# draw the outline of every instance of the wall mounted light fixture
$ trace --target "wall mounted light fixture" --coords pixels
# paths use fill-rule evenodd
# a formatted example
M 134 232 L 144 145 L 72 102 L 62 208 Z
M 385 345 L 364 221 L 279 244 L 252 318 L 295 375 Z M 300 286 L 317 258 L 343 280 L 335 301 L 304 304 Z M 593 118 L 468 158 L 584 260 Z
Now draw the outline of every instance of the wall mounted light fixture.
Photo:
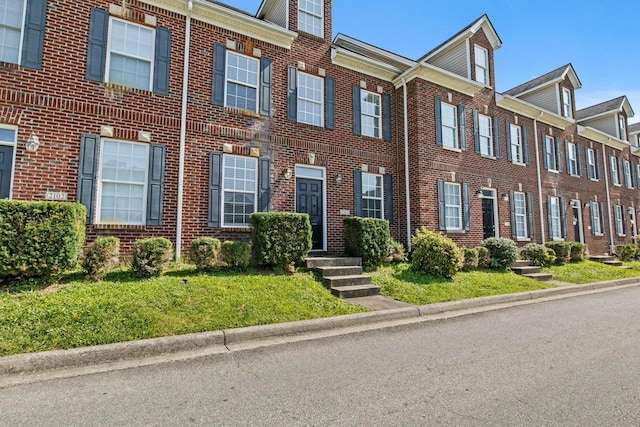
M 507 193 L 503 193 L 505 194 L 502 194 L 502 200 L 506 202 L 507 201 L 509 201 L 509 195 Z
M 343 180 L 342 175 L 340 173 L 336 173 L 335 176 L 335 183 L 338 185 L 342 184 Z
M 483 191 L 480 189 L 478 189 L 475 194 L 477 198 L 483 198 Z
M 288 180 L 292 178 L 292 172 L 291 168 L 286 168 L 284 172 L 284 177 L 287 181 Z
M 38 136 L 33 132 L 32 132 L 28 139 L 25 142 L 25 144 L 27 151 L 34 152 L 39 148 L 40 144 L 40 142 Z

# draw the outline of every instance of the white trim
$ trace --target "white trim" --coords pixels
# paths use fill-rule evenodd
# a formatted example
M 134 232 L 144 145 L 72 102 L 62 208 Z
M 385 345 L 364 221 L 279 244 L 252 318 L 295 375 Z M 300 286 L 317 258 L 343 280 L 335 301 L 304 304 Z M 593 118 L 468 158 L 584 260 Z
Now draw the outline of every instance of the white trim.
M 28 0 L 23 0 L 22 9 L 22 13 L 21 22 L 19 28 L 19 32 L 20 32 L 19 36 L 18 51 L 18 56 L 16 64 L 21 66 L 22 60 L 22 53 L 24 41 L 24 37 L 26 22 L 26 18 L 27 2 Z M 15 28 L 6 26 L 5 26 L 5 28 Z
M 225 107 L 234 108 L 236 109 L 258 113 L 259 109 L 260 101 L 259 99 L 260 93 L 261 71 L 260 60 L 251 56 L 238 52 L 226 49 L 225 67 L 224 86 L 224 103 Z M 257 74 L 256 85 L 254 86 L 246 82 L 231 79 L 228 72 L 229 62 L 229 55 L 235 55 L 239 57 L 245 57 L 248 61 L 253 61 L 257 64 L 256 73 Z M 230 82 L 237 85 L 255 89 L 256 95 L 255 103 L 256 105 L 254 110 L 250 110 L 228 105 L 228 83 Z
M 580 200 L 576 199 L 572 199 L 571 202 L 572 216 L 573 218 L 573 209 L 577 208 L 578 210 L 578 222 L 580 234 L 578 241 L 581 243 L 585 243 L 585 237 L 583 219 L 583 209 Z
M 361 115 L 360 119 L 361 121 L 361 132 L 362 136 L 366 136 L 378 139 L 382 139 L 383 135 L 382 122 L 383 124 L 383 115 L 382 96 L 381 94 L 369 91 L 363 89 L 361 92 L 361 109 L 360 107 Z M 379 113 L 378 115 L 372 114 L 366 114 L 363 107 L 364 99 L 367 95 L 373 95 L 377 100 L 377 105 Z M 376 129 L 379 136 L 373 135 L 365 135 L 364 129 L 364 125 L 362 119 L 364 117 L 370 117 L 378 119 L 378 125 L 374 129 L 374 134 Z
M 489 55 L 488 50 L 481 46 L 474 44 L 474 60 L 475 80 L 480 83 L 482 83 L 486 86 L 491 86 L 490 75 L 490 66 Z M 478 65 L 477 56 L 478 58 L 477 52 L 480 51 L 483 53 L 483 57 L 486 63 L 484 67 Z M 484 70 L 486 81 L 482 81 L 478 80 L 478 73 L 477 71 L 479 67 Z
M 498 106 L 510 111 L 552 126 L 557 127 L 563 130 L 567 127 L 575 123 L 575 119 L 569 119 L 547 110 L 542 109 L 539 107 L 510 95 L 496 93 L 496 102 Z
M 221 202 L 219 207 L 220 211 L 220 220 L 221 228 L 250 228 L 250 222 L 245 225 L 225 225 L 224 216 L 224 207 L 225 203 L 224 200 L 225 192 L 248 194 L 254 194 L 254 206 L 253 213 L 257 212 L 258 204 L 258 197 L 259 175 L 260 175 L 258 158 L 233 154 L 224 154 L 222 160 L 221 189 L 220 198 Z M 226 159 L 230 158 L 238 158 L 252 160 L 255 165 L 255 179 L 253 192 L 228 189 L 225 189 L 224 183 L 225 179 L 225 171 Z
M 500 232 L 499 211 L 498 213 L 499 207 L 497 201 L 497 189 L 493 188 L 481 187 L 479 190 L 483 192 L 481 198 L 482 199 L 491 199 L 493 202 L 494 224 L 494 237 L 500 237 Z M 483 191 L 487 191 L 493 193 L 489 196 L 485 195 Z M 474 197 L 471 194 L 470 197 Z
M 362 185 L 364 185 L 364 176 L 367 175 L 372 176 L 378 178 L 379 176 L 380 180 L 381 197 L 366 197 L 366 199 L 375 200 L 380 200 L 380 204 L 381 208 L 380 211 L 381 215 L 379 219 L 385 219 L 385 214 L 384 207 L 385 209 L 384 180 L 384 175 L 367 172 L 362 172 Z M 363 188 L 361 188 L 362 199 L 363 203 L 365 199 Z M 364 211 L 364 206 L 363 209 Z
M 296 122 L 314 126 L 321 127 L 325 127 L 325 116 L 324 118 L 325 110 L 325 78 L 317 76 L 307 73 L 303 73 L 299 72 L 296 75 L 297 98 L 296 113 Z M 314 103 L 318 103 L 315 100 L 307 98 L 302 98 L 300 89 L 300 79 L 301 75 L 305 75 L 309 78 L 318 80 L 321 82 L 320 95 L 320 124 L 310 123 L 305 121 L 301 121 L 298 113 L 300 104 L 300 100 L 307 102 Z
M 6 141 L 0 141 L 0 145 L 8 146 L 12 146 L 13 148 L 12 162 L 10 179 L 9 190 L 9 199 L 13 199 L 13 191 L 15 179 L 16 162 L 17 154 L 17 148 L 18 134 L 19 130 L 18 126 L 12 125 L 6 125 L 0 123 L 0 129 L 4 129 L 13 130 L 15 133 L 15 135 L 13 143 Z
M 347 50 L 341 47 L 334 47 L 331 50 L 332 64 L 366 74 L 373 77 L 379 78 L 385 81 L 391 82 L 403 71 L 383 62 L 366 57 Z
M 156 28 L 154 28 L 112 16 L 109 16 L 107 39 L 104 77 L 105 83 L 111 83 L 140 90 L 153 91 L 155 56 Z M 111 47 L 113 31 L 113 21 L 118 21 L 128 25 L 135 26 L 151 32 L 151 49 L 149 62 L 150 66 L 149 84 L 147 88 L 139 88 L 133 87 L 119 83 L 114 83 L 109 80 L 111 57 L 113 52 Z M 118 52 L 114 52 L 118 55 L 147 62 L 147 58 L 139 57 L 132 55 Z
M 328 210 L 327 201 L 326 168 L 321 166 L 315 166 L 299 164 L 295 164 L 295 179 L 299 178 L 317 180 L 322 182 L 323 212 L 323 251 L 327 251 L 328 243 Z M 312 169 L 321 171 L 322 175 L 319 179 L 318 176 L 304 175 L 304 169 Z M 294 193 L 294 211 L 297 212 L 297 194 Z M 296 192 L 297 190 L 297 182 L 296 184 Z
M 528 215 L 527 196 L 525 192 L 521 191 L 513 191 L 514 199 L 512 203 L 514 214 L 516 220 L 516 224 L 512 224 L 512 226 L 515 230 L 516 238 L 519 241 L 529 238 L 529 232 Z M 517 221 L 518 215 L 516 211 L 516 202 L 515 195 L 522 196 L 522 200 L 524 208 L 524 212 L 522 216 L 524 225 L 524 236 L 517 236 Z
M 445 222 L 444 224 L 446 232 L 465 232 L 464 215 L 464 203 L 462 191 L 462 184 L 455 182 L 449 182 L 445 181 L 443 191 L 442 197 L 444 201 L 444 210 L 445 208 L 444 217 Z M 449 227 L 447 223 L 447 207 L 457 207 L 458 211 L 458 219 L 460 226 L 458 227 Z M 447 205 L 447 186 L 454 186 L 458 188 L 459 205 Z
M 320 16 L 311 11 L 302 8 L 300 0 L 298 3 L 298 32 L 302 32 L 310 34 L 317 37 L 324 38 L 324 28 L 325 24 L 324 9 L 325 5 L 323 0 L 307 0 L 315 3 L 319 3 L 320 9 Z M 315 34 L 307 31 L 301 30 L 299 25 L 300 19 L 300 13 L 303 13 L 315 18 L 320 18 L 320 34 Z
M 470 39 L 466 39 L 465 42 L 466 55 L 467 71 L 467 77 L 470 81 L 472 78 L 472 69 L 471 58 L 470 56 L 471 52 Z

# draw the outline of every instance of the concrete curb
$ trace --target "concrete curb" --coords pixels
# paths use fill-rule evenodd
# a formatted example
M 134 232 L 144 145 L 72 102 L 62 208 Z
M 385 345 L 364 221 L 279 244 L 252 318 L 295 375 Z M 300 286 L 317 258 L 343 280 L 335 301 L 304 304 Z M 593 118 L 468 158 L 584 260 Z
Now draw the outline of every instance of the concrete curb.
M 287 337 L 323 331 L 354 328 L 423 317 L 442 313 L 466 310 L 496 305 L 512 304 L 563 295 L 567 296 L 584 294 L 586 292 L 635 284 L 640 286 L 640 278 L 629 278 L 583 285 L 575 285 L 511 294 L 483 297 L 472 299 L 349 315 L 276 324 L 174 336 L 96 346 L 67 350 L 59 350 L 0 357 L 0 375 L 28 374 L 70 368 L 111 363 L 140 358 L 208 349 L 228 350 L 227 346 L 282 337 Z

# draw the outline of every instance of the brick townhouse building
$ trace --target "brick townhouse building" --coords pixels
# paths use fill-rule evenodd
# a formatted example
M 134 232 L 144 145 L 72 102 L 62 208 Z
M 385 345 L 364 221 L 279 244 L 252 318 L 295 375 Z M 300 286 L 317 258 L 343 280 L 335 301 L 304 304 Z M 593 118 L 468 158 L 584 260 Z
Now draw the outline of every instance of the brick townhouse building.
M 503 44 L 487 16 L 483 16 L 416 61 L 340 33 L 332 40 L 331 0 L 264 0 L 255 16 L 211 0 L 17 0 L 0 4 L 0 197 L 22 200 L 56 199 L 82 202 L 87 208 L 87 236 L 112 235 L 120 238 L 125 252 L 140 237 L 162 236 L 174 241 L 178 257 L 192 239 L 203 236 L 240 240 L 249 239 L 249 215 L 256 211 L 307 212 L 311 217 L 314 250 L 338 253 L 342 252 L 342 219 L 352 215 L 388 218 L 393 236 L 409 246 L 412 231 L 421 226 L 446 232 L 459 243 L 474 247 L 486 236 L 509 236 L 520 243 L 565 240 L 586 242 L 592 253 L 610 252 L 616 243 L 635 240 L 640 176 L 637 127 L 626 126 L 633 112 L 625 96 L 576 112 L 574 92 L 582 85 L 570 64 L 501 94 L 495 91 L 494 52 Z

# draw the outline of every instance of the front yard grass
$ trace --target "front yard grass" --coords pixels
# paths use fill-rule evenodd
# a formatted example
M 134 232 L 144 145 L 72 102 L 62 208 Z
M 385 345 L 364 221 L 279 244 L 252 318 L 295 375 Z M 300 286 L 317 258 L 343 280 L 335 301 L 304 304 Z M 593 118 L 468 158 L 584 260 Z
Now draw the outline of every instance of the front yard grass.
M 193 268 L 179 268 L 159 278 L 143 280 L 134 279 L 125 271 L 111 273 L 101 282 L 88 282 L 75 275 L 68 276 L 56 290 L 32 291 L 16 293 L 0 293 L 0 356 L 57 349 L 63 349 L 172 335 L 293 321 L 357 313 L 366 310 L 335 298 L 310 274 L 300 273 L 291 276 L 279 275 L 266 275 L 256 272 L 244 274 L 218 272 L 210 274 L 197 274 Z
M 552 266 L 543 270 L 554 275 L 554 280 L 575 284 L 585 284 L 640 276 L 640 263 L 636 262 L 623 263 L 630 268 L 625 269 L 607 265 L 593 261 L 586 260 L 578 263 L 570 263 L 559 266 Z
M 381 287 L 382 294 L 389 298 L 413 304 L 420 305 L 473 298 L 485 296 L 514 293 L 555 287 L 554 285 L 523 277 L 511 272 L 481 271 L 461 272 L 455 275 L 452 280 L 438 278 L 417 273 L 411 270 L 408 263 L 383 267 L 371 273 L 373 283 Z

